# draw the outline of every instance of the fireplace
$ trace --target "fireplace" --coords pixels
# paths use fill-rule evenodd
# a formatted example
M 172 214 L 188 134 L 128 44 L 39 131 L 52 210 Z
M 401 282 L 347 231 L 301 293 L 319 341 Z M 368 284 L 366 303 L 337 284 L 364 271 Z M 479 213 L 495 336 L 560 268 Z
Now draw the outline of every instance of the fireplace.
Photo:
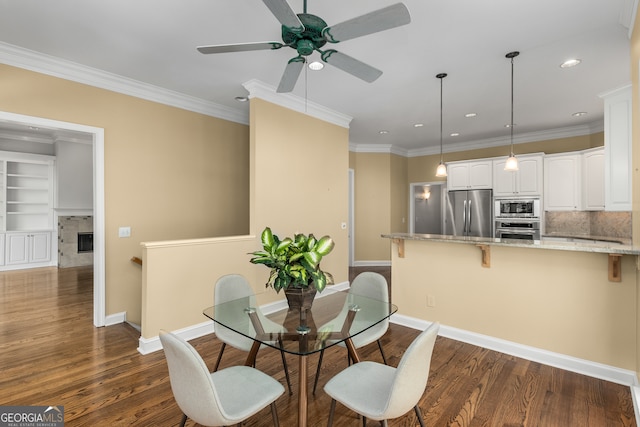
M 58 266 L 62 268 L 68 267 L 87 266 L 93 264 L 93 216 L 58 216 Z
M 93 252 L 93 232 L 78 232 L 77 241 L 77 252 L 80 253 Z

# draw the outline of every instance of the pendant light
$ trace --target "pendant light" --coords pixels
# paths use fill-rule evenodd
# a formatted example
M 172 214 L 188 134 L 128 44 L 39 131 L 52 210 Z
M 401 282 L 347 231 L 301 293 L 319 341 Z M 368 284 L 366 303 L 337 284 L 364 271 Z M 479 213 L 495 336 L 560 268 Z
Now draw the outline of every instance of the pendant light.
M 506 58 L 509 58 L 511 61 L 511 118 L 509 127 L 510 129 L 510 155 L 505 164 L 504 171 L 518 171 L 518 161 L 514 154 L 513 149 L 513 134 L 514 122 L 513 118 L 514 114 L 514 58 L 519 55 L 519 51 L 514 51 L 506 54 Z
M 446 167 L 443 162 L 443 79 L 448 75 L 445 73 L 436 74 L 436 78 L 440 79 L 440 141 L 440 161 L 436 171 L 436 177 L 447 177 Z

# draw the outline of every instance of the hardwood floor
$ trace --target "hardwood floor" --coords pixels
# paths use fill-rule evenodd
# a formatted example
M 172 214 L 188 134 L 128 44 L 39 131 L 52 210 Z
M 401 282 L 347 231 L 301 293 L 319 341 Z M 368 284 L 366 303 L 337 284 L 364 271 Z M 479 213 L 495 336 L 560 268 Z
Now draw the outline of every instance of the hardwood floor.
M 0 273 L 0 405 L 64 405 L 66 426 L 174 426 L 179 424 L 181 415 L 171 392 L 163 351 L 143 356 L 136 351 L 139 333 L 126 323 L 97 329 L 92 326 L 92 270 L 88 268 L 46 269 Z M 420 404 L 427 426 L 636 426 L 629 387 L 591 378 L 455 341 L 438 337 L 433 355 L 429 382 Z M 324 383 L 347 364 L 344 348 L 332 348 L 326 351 L 317 395 L 309 398 L 309 426 L 325 426 L 331 399 L 321 390 Z M 389 363 L 396 366 L 405 348 L 419 332 L 392 324 L 382 341 Z M 267 348 L 259 353 L 257 367 L 285 383 L 278 352 Z M 285 394 L 277 402 L 281 426 L 296 426 L 296 396 Z M 212 369 L 221 343 L 212 335 L 192 340 L 195 346 Z M 334 426 L 357 426 L 362 424 L 355 414 L 338 404 Z M 227 348 L 221 367 L 242 363 L 246 354 Z M 271 422 L 268 409 L 246 422 L 245 426 L 270 426 Z M 389 422 L 389 426 L 416 426 L 417 422 L 414 412 Z M 376 344 L 359 351 L 364 360 L 381 360 Z M 309 365 L 309 377 L 312 382 L 317 357 L 312 356 Z M 289 368 L 296 379 L 297 362 L 290 356 Z

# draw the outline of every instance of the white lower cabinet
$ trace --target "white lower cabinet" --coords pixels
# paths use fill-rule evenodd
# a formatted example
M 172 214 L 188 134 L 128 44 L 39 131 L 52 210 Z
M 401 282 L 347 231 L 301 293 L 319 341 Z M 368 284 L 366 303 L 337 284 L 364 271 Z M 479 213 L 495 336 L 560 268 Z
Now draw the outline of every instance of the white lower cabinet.
M 23 233 L 5 233 L 5 266 L 16 266 L 24 264 L 25 268 L 32 267 L 28 264 L 37 264 L 48 265 L 51 260 L 51 232 L 27 232 Z

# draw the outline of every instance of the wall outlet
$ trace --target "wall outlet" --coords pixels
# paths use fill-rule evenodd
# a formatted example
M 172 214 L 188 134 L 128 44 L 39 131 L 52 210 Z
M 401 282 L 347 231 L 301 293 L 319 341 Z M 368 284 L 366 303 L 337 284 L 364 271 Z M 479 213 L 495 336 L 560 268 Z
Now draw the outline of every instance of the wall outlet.
M 430 307 L 435 307 L 436 305 L 436 303 L 435 296 L 431 295 L 428 295 L 427 298 L 427 306 Z
M 124 238 L 132 236 L 131 235 L 131 227 L 120 227 L 119 230 L 118 235 L 120 238 Z

